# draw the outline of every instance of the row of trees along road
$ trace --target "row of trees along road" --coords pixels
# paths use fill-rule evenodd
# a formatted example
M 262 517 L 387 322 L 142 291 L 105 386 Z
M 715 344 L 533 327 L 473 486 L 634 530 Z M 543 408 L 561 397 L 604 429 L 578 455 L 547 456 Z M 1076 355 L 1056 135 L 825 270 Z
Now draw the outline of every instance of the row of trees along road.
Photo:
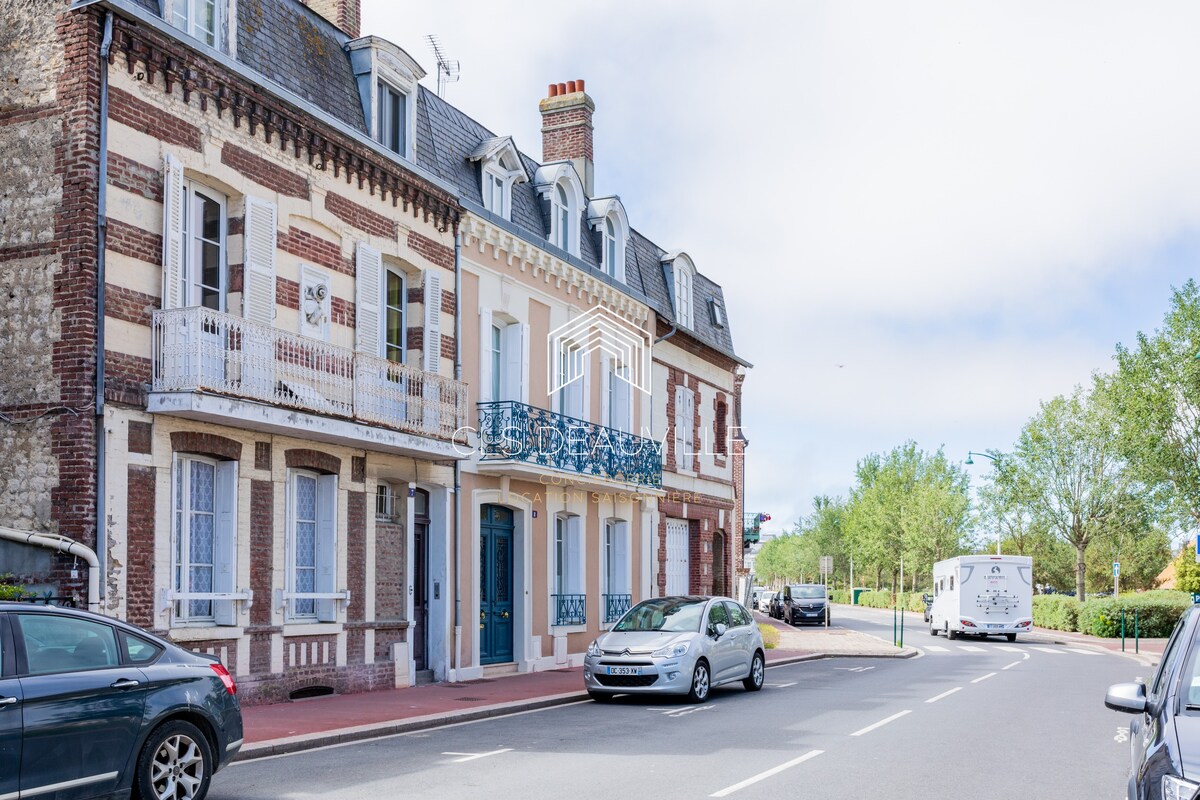
M 1093 376 L 1091 383 L 1041 403 L 1008 450 L 989 450 L 991 469 L 972 504 L 969 477 L 960 464 L 947 459 L 942 449 L 929 453 L 910 440 L 886 453 L 869 455 L 859 462 L 847 498 L 815 497 L 812 511 L 787 534 L 764 544 L 754 563 L 760 580 L 772 583 L 816 578 L 820 555 L 834 556 L 834 585 L 848 585 L 853 561 L 856 585 L 898 587 L 902 560 L 906 589 L 927 588 L 935 560 L 971 552 L 993 552 L 999 535 L 1003 553 L 1033 556 L 1036 582 L 1063 589 L 1073 587 L 1078 597 L 1111 586 L 1111 563 L 1120 561 L 1122 588 L 1149 588 L 1170 559 L 1170 541 L 1200 529 L 1200 293 L 1194 280 L 1174 291 L 1161 328 L 1139 335 L 1131 346 L 1117 345 L 1114 371 Z M 1194 555 L 1186 549 L 1177 565 Z

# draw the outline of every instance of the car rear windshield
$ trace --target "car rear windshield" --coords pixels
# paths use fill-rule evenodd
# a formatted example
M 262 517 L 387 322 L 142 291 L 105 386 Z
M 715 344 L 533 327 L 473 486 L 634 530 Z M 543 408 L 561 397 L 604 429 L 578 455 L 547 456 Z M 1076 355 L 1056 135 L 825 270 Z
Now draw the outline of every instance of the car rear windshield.
M 706 601 L 702 599 L 659 598 L 641 602 L 625 615 L 614 628 L 615 631 L 627 632 L 638 631 L 659 631 L 672 632 L 699 631 Z
M 794 598 L 807 599 L 823 599 L 825 596 L 824 588 L 820 586 L 792 586 L 792 595 Z

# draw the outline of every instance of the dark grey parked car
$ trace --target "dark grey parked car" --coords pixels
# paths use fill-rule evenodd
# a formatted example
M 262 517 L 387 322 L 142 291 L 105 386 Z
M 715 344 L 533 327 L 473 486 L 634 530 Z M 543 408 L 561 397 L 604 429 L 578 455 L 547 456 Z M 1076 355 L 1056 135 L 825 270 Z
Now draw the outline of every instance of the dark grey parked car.
M 192 653 L 132 626 L 106 617 L 75 610 L 0 601 L 0 798 L 34 797 L 113 798 L 137 797 L 143 800 L 200 800 L 206 795 L 212 775 L 232 760 L 242 744 L 242 718 L 233 677 L 216 659 Z
M 1115 684 L 1108 689 L 1105 704 L 1108 708 L 1132 714 L 1129 729 L 1132 763 L 1127 792 L 1129 800 L 1192 800 L 1200 797 L 1200 650 L 1197 640 L 1200 635 L 1200 606 L 1193 606 L 1181 616 L 1167 645 L 1159 665 L 1148 686 L 1142 682 Z
M 784 586 L 779 599 L 779 618 L 793 625 L 808 623 L 825 624 L 827 617 L 828 592 L 825 586 L 820 584 L 798 584 Z

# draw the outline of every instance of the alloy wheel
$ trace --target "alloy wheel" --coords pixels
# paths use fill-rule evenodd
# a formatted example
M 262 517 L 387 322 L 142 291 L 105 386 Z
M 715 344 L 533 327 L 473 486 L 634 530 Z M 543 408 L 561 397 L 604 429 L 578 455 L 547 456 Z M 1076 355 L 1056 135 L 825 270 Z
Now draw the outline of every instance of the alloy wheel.
M 702 702 L 707 698 L 710 688 L 710 680 L 707 666 L 703 661 L 696 665 L 693 675 L 692 688 L 690 693 L 691 699 L 695 702 Z
M 175 734 L 165 739 L 155 753 L 151 766 L 151 784 L 157 800 L 195 800 L 204 780 L 204 757 L 198 744 L 189 736 L 182 734 Z

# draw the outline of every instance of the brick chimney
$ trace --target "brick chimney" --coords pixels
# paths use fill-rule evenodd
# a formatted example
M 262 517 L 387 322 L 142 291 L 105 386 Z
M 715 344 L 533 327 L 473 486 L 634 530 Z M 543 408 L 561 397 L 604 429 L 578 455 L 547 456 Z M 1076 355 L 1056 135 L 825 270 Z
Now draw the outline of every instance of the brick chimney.
M 360 0 L 306 0 L 307 5 L 352 38 L 359 38 L 361 25 Z
M 563 83 L 549 84 L 548 96 L 540 101 L 539 107 L 542 117 L 542 130 L 543 140 L 542 159 L 543 163 L 571 160 L 583 182 L 586 195 L 592 197 L 594 192 L 593 133 L 592 116 L 595 109 L 594 101 L 584 92 L 584 80 L 578 79 Z

